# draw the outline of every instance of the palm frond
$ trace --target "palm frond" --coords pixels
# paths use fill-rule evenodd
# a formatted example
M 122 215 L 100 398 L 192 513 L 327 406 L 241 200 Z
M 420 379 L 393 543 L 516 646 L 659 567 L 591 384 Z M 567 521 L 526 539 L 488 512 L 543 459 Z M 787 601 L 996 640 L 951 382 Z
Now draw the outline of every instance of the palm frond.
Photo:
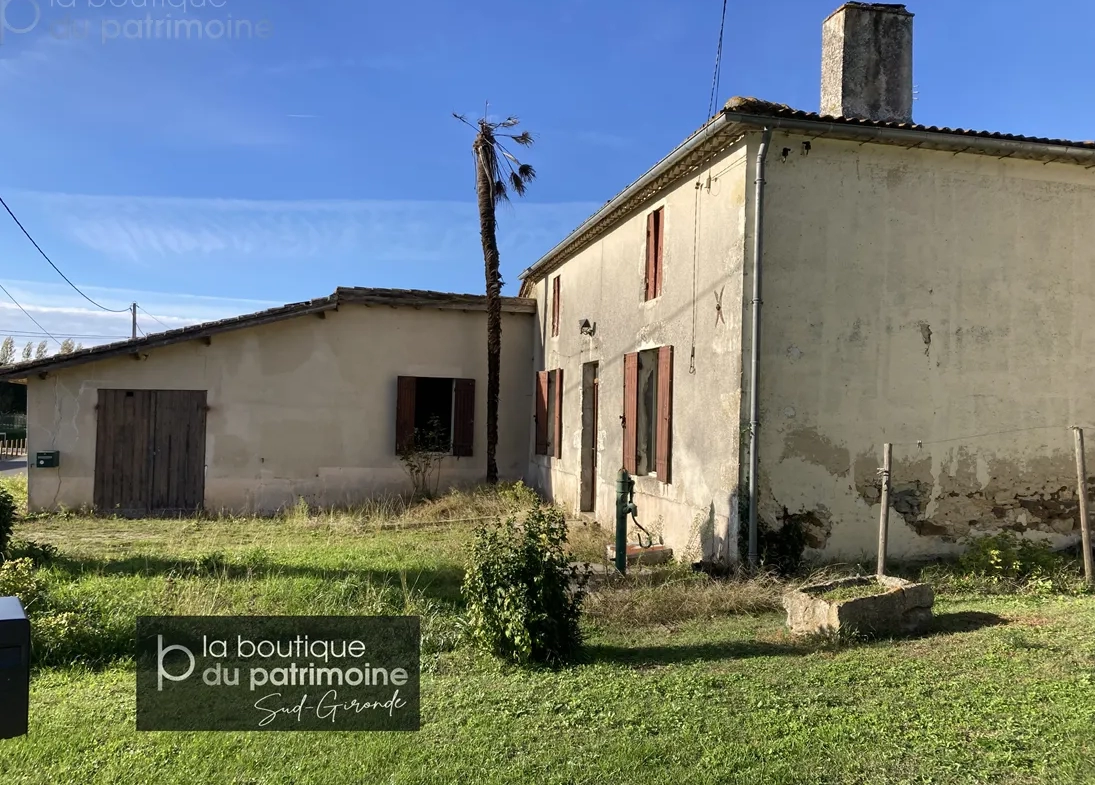
M 517 175 L 526 183 L 532 181 L 536 176 L 536 171 L 530 164 L 521 164 L 518 169 Z
M 510 177 L 510 183 L 515 193 L 519 196 L 524 196 L 526 189 L 525 181 L 516 173 L 511 172 Z
M 534 140 L 532 134 L 527 131 L 523 131 L 522 133 L 510 136 L 515 142 L 523 146 L 529 146 L 533 144 Z
M 494 202 L 496 205 L 502 202 L 509 202 L 509 197 L 506 184 L 503 179 L 498 179 L 494 185 L 493 196 Z M 518 195 L 522 194 L 522 190 L 518 190 Z M 522 188 L 524 187 L 522 183 Z

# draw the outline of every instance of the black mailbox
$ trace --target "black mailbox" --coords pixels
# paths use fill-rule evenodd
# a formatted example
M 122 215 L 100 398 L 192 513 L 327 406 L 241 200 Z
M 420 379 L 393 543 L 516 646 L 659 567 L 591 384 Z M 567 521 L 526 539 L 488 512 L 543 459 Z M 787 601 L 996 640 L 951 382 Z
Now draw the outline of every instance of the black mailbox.
M 12 597 L 0 597 L 0 739 L 12 738 L 28 734 L 30 654 L 31 650 L 30 623 L 18 598 Z
M 36 452 L 36 462 L 35 464 L 37 468 L 55 468 L 59 467 L 59 451 Z

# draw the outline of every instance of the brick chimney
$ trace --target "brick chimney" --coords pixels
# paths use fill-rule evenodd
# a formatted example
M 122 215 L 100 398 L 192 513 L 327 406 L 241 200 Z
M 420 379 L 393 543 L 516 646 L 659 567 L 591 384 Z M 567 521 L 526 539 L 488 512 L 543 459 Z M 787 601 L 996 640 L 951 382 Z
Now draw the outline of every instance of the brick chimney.
M 903 5 L 855 2 L 848 2 L 832 13 L 823 23 L 821 101 L 821 114 L 853 118 L 895 122 L 911 122 L 913 97 L 912 66 L 912 40 L 913 16 Z

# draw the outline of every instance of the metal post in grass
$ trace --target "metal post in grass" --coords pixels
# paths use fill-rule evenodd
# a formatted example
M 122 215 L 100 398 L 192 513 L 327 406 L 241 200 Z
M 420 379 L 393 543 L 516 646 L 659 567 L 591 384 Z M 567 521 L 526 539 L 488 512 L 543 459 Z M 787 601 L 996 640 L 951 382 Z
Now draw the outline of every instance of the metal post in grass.
M 877 576 L 885 575 L 885 571 L 887 551 L 888 517 L 892 452 L 892 446 L 889 442 L 884 445 L 883 466 L 879 471 L 881 478 L 881 506 L 879 530 L 879 539 L 877 561 Z
M 1085 576 L 1085 582 L 1089 585 L 1093 584 L 1094 576 L 1093 559 L 1088 518 L 1088 502 L 1083 429 L 1079 427 L 1074 427 L 1077 475 L 1077 496 L 1079 512 Z

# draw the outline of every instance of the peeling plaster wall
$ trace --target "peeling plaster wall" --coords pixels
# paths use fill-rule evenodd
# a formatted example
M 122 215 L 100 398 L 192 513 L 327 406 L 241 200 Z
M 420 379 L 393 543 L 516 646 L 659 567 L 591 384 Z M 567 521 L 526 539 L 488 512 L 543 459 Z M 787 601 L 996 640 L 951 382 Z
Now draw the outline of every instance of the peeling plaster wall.
M 410 483 L 394 452 L 396 377 L 402 375 L 476 379 L 474 457 L 444 459 L 441 486 L 474 484 L 485 477 L 486 368 L 485 313 L 346 305 L 322 319 L 306 316 L 213 336 L 211 345 L 196 341 L 143 352 L 138 362 L 128 356 L 86 364 L 28 380 L 28 451 L 60 450 L 59 469 L 29 469 L 30 508 L 34 511 L 93 504 L 97 389 L 207 389 L 206 508 L 213 510 L 271 512 L 302 497 L 319 506 L 356 503 L 378 494 L 409 491 Z M 515 480 L 525 473 L 528 451 L 527 413 L 532 407 L 532 367 L 530 355 L 534 315 L 504 313 L 498 461 L 501 477 Z
M 665 484 L 652 477 L 636 477 L 636 498 L 640 523 L 660 534 L 680 559 L 724 556 L 729 532 L 732 558 L 736 558 L 739 427 L 741 396 L 741 311 L 746 189 L 745 145 L 739 144 L 698 175 L 673 185 L 602 238 L 579 253 L 533 287 L 538 309 L 535 368 L 564 370 L 563 445 L 561 459 L 531 455 L 529 481 L 575 515 L 580 509 L 582 365 L 594 361 L 600 362 L 595 513 L 591 513 L 604 527 L 614 528 L 616 476 L 622 464 L 623 360 L 624 354 L 669 344 L 674 347 L 671 483 Z M 644 303 L 646 215 L 659 206 L 664 208 L 664 281 L 662 297 Z M 559 337 L 551 337 L 551 280 L 561 274 L 561 317 Z M 581 319 L 597 323 L 592 338 L 579 333 Z M 695 330 L 695 373 L 690 373 L 693 326 Z M 529 434 L 535 428 L 530 415 Z
M 971 536 L 1008 529 L 1062 546 L 1078 537 L 1073 440 L 1067 425 L 1095 423 L 1095 368 L 1091 361 L 1095 330 L 1095 175 L 1081 167 L 813 139 L 809 156 L 797 154 L 805 137 L 775 136 L 767 176 L 761 375 L 761 516 L 772 523 L 793 515 L 817 517 L 806 528 L 825 557 L 873 556 L 876 551 L 882 443 L 894 442 L 890 536 L 891 555 L 910 558 L 960 550 Z M 797 153 L 779 161 L 784 146 Z

